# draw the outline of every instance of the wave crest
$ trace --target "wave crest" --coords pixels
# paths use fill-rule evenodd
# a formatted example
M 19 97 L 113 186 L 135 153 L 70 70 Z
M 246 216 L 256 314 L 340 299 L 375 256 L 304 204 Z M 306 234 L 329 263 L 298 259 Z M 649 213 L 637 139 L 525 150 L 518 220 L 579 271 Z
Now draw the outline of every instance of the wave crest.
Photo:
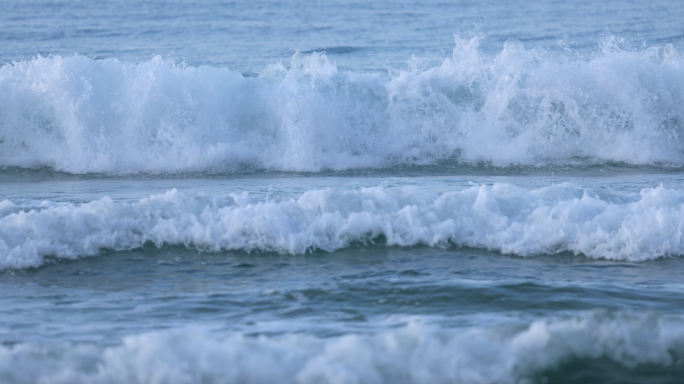
M 249 337 L 240 334 L 222 337 L 197 329 L 173 330 L 126 337 L 121 345 L 103 348 L 91 345 L 59 345 L 46 347 L 27 344 L 0 347 L 0 375 L 10 383 L 147 383 L 151 382 L 186 383 L 206 382 L 243 383 L 283 382 L 288 383 L 526 383 L 573 359 L 601 362 L 599 370 L 586 363 L 576 366 L 572 373 L 584 377 L 599 376 L 598 381 L 613 379 L 614 370 L 604 373 L 606 361 L 615 363 L 627 377 L 634 377 L 635 369 L 642 365 L 655 367 L 643 381 L 673 382 L 681 373 L 681 358 L 684 353 L 684 325 L 681 317 L 626 312 L 610 313 L 595 310 L 569 316 L 537 320 L 520 327 L 501 326 L 446 329 L 413 321 L 406 326 L 372 335 L 354 333 L 325 339 L 303 334 Z
M 434 194 L 415 188 L 367 188 L 351 191 L 311 190 L 297 197 L 284 197 L 274 200 L 254 197 L 245 193 L 226 196 L 189 195 L 174 190 L 130 203 L 105 198 L 84 204 L 41 202 L 32 207 L 22 207 L 8 201 L 0 202 L 0 268 L 23 268 L 41 266 L 46 255 L 73 259 L 97 254 L 102 249 L 125 250 L 141 247 L 148 242 L 158 245 L 181 245 L 211 251 L 259 251 L 300 254 L 315 250 L 334 251 L 359 243 L 372 243 L 382 238 L 387 245 L 398 246 L 426 245 L 436 247 L 467 246 L 522 256 L 571 252 L 595 258 L 640 261 L 667 256 L 684 255 L 684 193 L 675 190 L 659 187 L 624 196 L 602 196 L 565 184 L 533 190 L 506 184 L 472 186 L 462 191 Z
M 256 78 L 248 78 L 224 68 L 188 67 L 167 62 L 158 57 L 140 64 L 121 62 L 115 59 L 92 60 L 82 56 L 37 58 L 31 61 L 7 64 L 0 68 L 0 166 L 47 167 L 73 173 L 125 173 L 228 172 L 244 168 L 295 171 L 311 171 L 431 164 L 450 159 L 469 164 L 484 163 L 499 166 L 622 162 L 632 164 L 684 164 L 683 146 L 684 120 L 684 61 L 672 45 L 636 51 L 621 49 L 608 38 L 602 52 L 586 58 L 572 52 L 557 57 L 541 49 L 527 50 L 519 41 L 509 40 L 498 54 L 490 58 L 479 51 L 479 36 L 468 39 L 457 37 L 453 55 L 435 64 L 412 57 L 407 70 L 390 70 L 388 75 L 341 71 L 321 53 L 295 54 L 289 68 L 281 64 L 272 65 Z

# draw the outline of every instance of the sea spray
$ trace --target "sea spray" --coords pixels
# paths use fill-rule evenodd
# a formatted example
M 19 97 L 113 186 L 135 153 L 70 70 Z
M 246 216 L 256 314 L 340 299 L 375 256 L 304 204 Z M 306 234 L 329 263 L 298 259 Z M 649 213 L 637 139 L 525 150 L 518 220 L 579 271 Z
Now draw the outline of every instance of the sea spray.
M 683 165 L 684 61 L 672 45 L 636 50 L 623 48 L 608 36 L 601 51 L 587 56 L 574 52 L 553 55 L 542 49 L 526 49 L 520 41 L 508 40 L 497 55 L 484 55 L 478 48 L 481 37 L 457 38 L 453 55 L 432 66 L 414 58 L 406 70 L 392 69 L 387 73 L 358 73 L 337 68 L 323 53 L 296 54 L 288 67 L 276 62 L 254 79 L 225 68 L 183 66 L 157 58 L 137 64 L 110 59 L 95 60 L 82 56 L 50 56 L 0 67 L 0 166 L 43 167 L 74 173 L 128 174 L 132 173 L 229 172 L 240 170 L 320 171 L 436 164 L 444 161 L 501 166 L 579 165 L 613 163 Z

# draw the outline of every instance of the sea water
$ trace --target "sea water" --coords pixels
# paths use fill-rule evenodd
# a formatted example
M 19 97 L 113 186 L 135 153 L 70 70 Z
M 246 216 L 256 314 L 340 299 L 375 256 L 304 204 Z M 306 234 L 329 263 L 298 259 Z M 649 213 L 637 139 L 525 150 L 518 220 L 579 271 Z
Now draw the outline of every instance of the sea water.
M 0 383 L 678 383 L 684 380 L 684 125 L 684 5 L 672 1 L 530 2 L 421 1 L 89 1 L 5 0 L 0 21 Z

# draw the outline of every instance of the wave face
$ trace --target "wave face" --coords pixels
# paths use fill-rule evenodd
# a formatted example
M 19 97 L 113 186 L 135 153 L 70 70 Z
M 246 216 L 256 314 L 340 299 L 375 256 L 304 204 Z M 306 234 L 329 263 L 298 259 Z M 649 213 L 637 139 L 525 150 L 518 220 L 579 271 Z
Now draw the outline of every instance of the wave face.
M 271 65 L 257 78 L 248 78 L 227 69 L 176 65 L 157 58 L 136 65 L 114 59 L 92 60 L 82 56 L 37 58 L 31 61 L 7 64 L 0 68 L 0 166 L 45 167 L 72 173 L 130 173 L 229 172 L 247 168 L 292 171 L 311 171 L 432 164 L 443 161 L 500 166 L 605 163 L 684 165 L 684 60 L 671 45 L 637 51 L 618 48 L 611 36 L 605 40 L 602 51 L 585 58 L 575 51 L 556 57 L 543 49 L 526 50 L 519 41 L 508 41 L 497 55 L 490 57 L 478 50 L 480 38 L 457 38 L 452 56 L 436 63 L 412 57 L 408 70 L 390 70 L 388 75 L 341 71 L 321 53 L 293 56 L 290 68 L 277 64 Z
M 680 360 L 684 351 L 684 325 L 681 317 L 623 312 L 614 314 L 596 311 L 536 321 L 521 327 L 476 327 L 460 329 L 446 329 L 414 322 L 404 327 L 372 335 L 354 334 L 328 338 L 320 338 L 303 334 L 250 337 L 239 335 L 221 337 L 197 330 L 176 330 L 126 337 L 121 345 L 103 348 L 91 345 L 34 346 L 26 343 L 12 347 L 0 346 L 0 375 L 9 383 L 178 383 L 216 382 L 227 383 L 264 383 L 273 382 L 302 383 L 524 383 L 564 363 L 576 362 L 575 373 L 606 372 L 607 360 L 622 369 L 623 377 L 632 377 L 634 369 L 644 365 L 658 366 L 660 377 L 651 376 L 643 381 L 671 382 L 681 373 Z M 614 378 L 615 371 L 608 370 L 601 379 Z M 599 369 L 589 363 L 600 360 Z
M 602 196 L 564 184 L 538 189 L 527 189 L 507 184 L 474 186 L 462 191 L 434 194 L 412 187 L 391 189 L 378 187 L 339 192 L 331 189 L 311 190 L 298 197 L 259 198 L 243 193 L 223 197 L 185 194 L 174 190 L 132 202 L 116 202 L 108 198 L 82 204 L 43 202 L 21 206 L 7 200 L 0 202 L 0 268 L 24 268 L 42 266 L 45 255 L 71 259 L 98 254 L 102 249 L 127 250 L 140 247 L 149 242 L 159 247 L 166 245 L 182 245 L 210 251 L 233 250 L 252 252 L 259 251 L 300 254 L 315 250 L 334 251 L 360 243 L 382 242 L 394 246 L 426 245 L 435 247 L 466 246 L 522 256 L 571 252 L 595 258 L 639 261 L 684 254 L 684 193 L 661 187 L 621 196 Z

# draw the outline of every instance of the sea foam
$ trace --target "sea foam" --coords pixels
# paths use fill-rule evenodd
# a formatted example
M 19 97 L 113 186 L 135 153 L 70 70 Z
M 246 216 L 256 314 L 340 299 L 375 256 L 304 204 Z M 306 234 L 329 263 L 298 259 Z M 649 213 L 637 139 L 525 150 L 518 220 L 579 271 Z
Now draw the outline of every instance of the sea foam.
M 0 68 L 0 167 L 47 167 L 71 173 L 117 173 L 229 172 L 246 168 L 256 170 L 312 171 L 433 164 L 444 161 L 495 166 L 606 163 L 683 165 L 684 98 L 684 60 L 672 45 L 639 50 L 619 49 L 608 37 L 601 51 L 587 56 L 574 51 L 559 56 L 540 49 L 526 49 L 520 41 L 509 40 L 498 54 L 486 55 L 478 47 L 481 38 L 457 38 L 452 56 L 435 63 L 412 57 L 406 69 L 390 69 L 388 73 L 362 73 L 340 70 L 321 53 L 296 54 L 288 67 L 276 62 L 254 79 L 228 69 L 178 65 L 158 57 L 142 63 L 121 62 L 115 59 L 95 60 L 80 56 L 38 57 L 31 61 L 6 64 Z
M 178 245 L 209 251 L 277 252 L 287 254 L 302 254 L 314 250 L 333 251 L 358 244 L 382 243 L 393 246 L 426 245 L 436 247 L 467 246 L 523 256 L 569 252 L 595 258 L 640 261 L 662 257 L 684 255 L 684 192 L 661 187 L 625 195 L 600 195 L 566 184 L 536 189 L 528 189 L 508 184 L 478 185 L 458 191 L 435 194 L 414 187 L 392 188 L 376 187 L 342 191 L 330 189 L 310 190 L 298 196 L 282 196 L 278 198 L 251 196 L 247 193 L 216 196 L 183 193 L 173 190 L 132 202 L 118 202 L 106 197 L 99 200 L 80 204 L 43 201 L 25 207 L 6 200 L 0 203 L 0 268 L 24 268 L 42 266 L 45 256 L 71 259 L 98 254 L 102 249 L 129 250 L 151 242 L 157 246 Z
M 475 327 L 450 329 L 422 323 L 418 318 L 405 326 L 374 334 L 349 334 L 327 338 L 303 334 L 272 336 L 218 335 L 198 329 L 181 329 L 129 336 L 118 346 L 100 347 L 89 344 L 67 344 L 37 346 L 29 343 L 0 347 L 0 375 L 6 383 L 18 384 L 29 383 L 170 383 L 177 384 L 205 382 L 238 383 L 378 383 L 496 383 L 503 384 L 526 383 L 563 363 L 585 361 L 574 367 L 577 374 L 588 361 L 613 362 L 627 372 L 642 365 L 658 366 L 664 377 L 674 377 L 666 371 L 678 366 L 684 353 L 684 320 L 678 316 L 624 312 L 593 311 L 537 320 L 521 326 Z

